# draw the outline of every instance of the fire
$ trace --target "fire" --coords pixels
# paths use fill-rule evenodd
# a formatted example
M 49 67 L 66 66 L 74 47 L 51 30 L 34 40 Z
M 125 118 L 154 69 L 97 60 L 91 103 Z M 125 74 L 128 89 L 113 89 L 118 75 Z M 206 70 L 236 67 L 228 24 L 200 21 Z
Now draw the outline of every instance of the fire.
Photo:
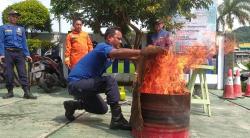
M 174 95 L 180 95 L 187 92 L 186 83 L 183 76 L 184 76 L 184 71 L 195 67 L 196 65 L 203 64 L 206 62 L 206 58 L 211 54 L 211 49 L 210 51 L 207 47 L 201 46 L 191 46 L 186 49 L 184 53 L 176 53 L 172 51 L 166 51 L 162 53 L 160 53 L 153 57 L 148 58 L 145 62 L 144 73 L 145 74 L 143 80 L 142 84 L 140 88 L 140 92 L 145 93 L 157 94 Z
M 233 52 L 234 50 L 237 46 L 235 45 L 237 45 L 236 40 L 232 39 L 226 39 L 224 42 L 224 51 L 225 55 L 226 55 Z

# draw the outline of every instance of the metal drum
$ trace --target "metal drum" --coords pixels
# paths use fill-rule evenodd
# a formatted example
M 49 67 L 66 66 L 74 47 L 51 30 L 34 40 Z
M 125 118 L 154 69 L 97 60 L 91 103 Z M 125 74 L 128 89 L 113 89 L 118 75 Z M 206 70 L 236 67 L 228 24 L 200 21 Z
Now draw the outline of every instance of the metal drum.
M 135 129 L 132 129 L 132 133 L 134 137 L 141 138 L 187 138 L 189 137 L 189 133 L 188 128 L 189 130 L 190 110 L 190 93 L 183 93 L 183 95 L 167 95 L 153 94 L 149 94 L 141 93 L 141 103 L 142 115 L 144 122 L 144 126 L 143 130 L 140 131 Z

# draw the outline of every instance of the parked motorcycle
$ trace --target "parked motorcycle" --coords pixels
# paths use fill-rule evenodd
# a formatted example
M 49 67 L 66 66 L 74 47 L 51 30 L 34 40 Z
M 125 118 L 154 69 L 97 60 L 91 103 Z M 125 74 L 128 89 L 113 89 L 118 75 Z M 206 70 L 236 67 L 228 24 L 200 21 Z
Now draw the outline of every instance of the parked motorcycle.
M 236 62 L 236 66 L 233 68 L 234 72 L 234 77 L 236 74 L 236 70 L 240 71 L 240 75 L 241 73 L 240 77 L 241 81 L 246 82 L 244 81 L 248 80 L 248 77 L 250 77 L 250 72 L 248 68 L 242 64 L 238 62 Z
M 1 62 L 0 65 L 0 83 L 3 83 L 5 80 L 5 73 L 4 75 L 5 70 L 4 66 Z
M 4 62 L 0 62 L 0 84 L 3 83 L 5 83 L 6 79 L 6 75 L 5 77 L 6 73 L 5 75 L 6 69 Z M 18 78 L 16 74 L 16 72 L 14 72 L 14 86 L 15 86 L 19 87 L 20 85 Z
M 63 74 L 63 64 L 61 58 L 58 56 L 47 55 L 43 56 L 36 54 L 37 55 L 32 55 L 33 62 L 31 65 L 31 73 L 30 78 L 31 76 L 31 82 L 35 82 L 36 84 L 47 92 L 51 92 L 52 87 L 55 86 L 60 86 L 64 88 L 68 87 L 67 86 L 67 82 Z

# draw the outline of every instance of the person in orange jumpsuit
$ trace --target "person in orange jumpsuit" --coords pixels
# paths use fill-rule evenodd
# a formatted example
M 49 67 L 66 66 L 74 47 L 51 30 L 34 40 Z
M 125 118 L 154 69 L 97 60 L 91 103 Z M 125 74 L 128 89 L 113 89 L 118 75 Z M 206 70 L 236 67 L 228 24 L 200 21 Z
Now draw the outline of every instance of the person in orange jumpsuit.
M 87 33 L 83 31 L 82 30 L 83 21 L 79 18 L 78 18 L 73 21 L 73 29 L 66 37 L 66 42 L 65 59 L 65 63 L 69 69 L 72 69 L 77 62 L 84 56 L 93 49 L 93 45 L 88 33 Z

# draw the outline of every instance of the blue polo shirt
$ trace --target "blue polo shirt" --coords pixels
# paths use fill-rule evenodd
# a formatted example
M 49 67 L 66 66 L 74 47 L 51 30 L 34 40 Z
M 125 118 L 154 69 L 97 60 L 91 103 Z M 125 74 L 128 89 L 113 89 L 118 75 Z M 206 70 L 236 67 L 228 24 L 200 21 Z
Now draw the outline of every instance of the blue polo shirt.
M 30 55 L 29 51 L 27 47 L 26 40 L 25 29 L 23 27 L 9 24 L 5 24 L 7 25 L 0 26 L 0 55 L 4 56 L 4 48 L 17 48 L 22 49 L 25 56 L 30 56 Z
M 81 59 L 80 60 L 73 68 L 70 72 L 68 79 L 68 82 L 75 81 L 83 79 L 93 78 L 102 76 L 102 75 L 108 67 L 112 64 L 112 60 L 108 57 L 108 55 L 111 51 L 113 49 L 112 45 L 111 45 L 107 43 L 99 43 L 95 48 Z

